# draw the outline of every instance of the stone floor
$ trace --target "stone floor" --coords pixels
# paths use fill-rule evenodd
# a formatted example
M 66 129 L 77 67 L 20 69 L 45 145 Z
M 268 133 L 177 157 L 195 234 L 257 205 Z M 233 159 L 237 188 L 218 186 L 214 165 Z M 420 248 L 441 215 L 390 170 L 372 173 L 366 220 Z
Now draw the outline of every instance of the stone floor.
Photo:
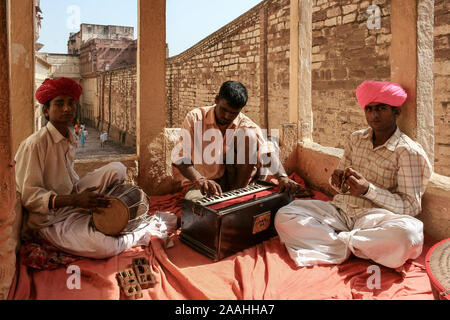
M 86 127 L 88 134 L 83 147 L 79 144 L 76 152 L 75 159 L 93 159 L 91 158 L 99 159 L 106 158 L 115 155 L 136 154 L 136 150 L 134 147 L 126 146 L 109 138 L 102 149 L 99 138 L 101 133 L 92 127 Z

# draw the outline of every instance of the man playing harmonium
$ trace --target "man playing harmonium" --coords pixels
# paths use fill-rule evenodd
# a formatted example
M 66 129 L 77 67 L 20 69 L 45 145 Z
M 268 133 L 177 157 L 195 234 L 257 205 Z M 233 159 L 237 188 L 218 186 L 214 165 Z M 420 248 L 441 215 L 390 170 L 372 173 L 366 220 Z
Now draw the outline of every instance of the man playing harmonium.
M 396 123 L 408 94 L 400 85 L 390 82 L 365 81 L 356 90 L 357 99 L 363 109 L 369 127 L 352 133 L 348 141 L 339 165 L 330 178 L 330 184 L 338 192 L 331 202 L 316 200 L 293 201 L 288 205 L 280 208 L 275 218 L 275 227 L 290 256 L 298 266 L 309 266 L 317 264 L 339 264 L 345 261 L 352 253 L 356 256 L 392 268 L 401 268 L 408 259 L 415 259 L 421 254 L 423 243 L 423 222 L 413 217 L 421 213 L 421 198 L 431 175 L 432 169 L 428 158 L 422 147 L 399 130 Z
M 181 181 L 181 186 L 188 188 L 185 199 L 195 199 L 207 195 L 220 195 L 224 192 L 245 187 L 251 182 L 258 179 L 266 179 L 273 176 L 279 180 L 279 191 L 294 194 L 298 188 L 298 184 L 292 180 L 288 178 L 274 150 L 267 148 L 266 140 L 259 126 L 241 112 L 248 100 L 247 90 L 242 83 L 235 81 L 226 81 L 222 85 L 215 99 L 215 105 L 197 108 L 188 112 L 183 123 L 180 142 L 174 149 L 172 153 L 172 163 L 175 168 L 174 177 Z M 270 154 L 270 168 L 263 167 L 263 157 Z
M 15 169 L 17 190 L 20 195 L 21 204 L 26 210 L 23 227 L 23 235 L 47 240 L 55 246 L 69 253 L 92 258 L 105 258 L 113 256 L 136 245 L 148 245 L 151 235 L 152 225 L 143 223 L 140 229 L 121 236 L 108 236 L 95 229 L 91 223 L 92 211 L 110 206 L 110 201 L 104 194 L 113 187 L 124 182 L 126 178 L 126 168 L 121 162 L 112 162 L 90 173 L 80 179 L 74 169 L 74 160 L 77 143 L 75 136 L 69 128 L 76 114 L 76 104 L 82 92 L 82 87 L 74 80 L 62 77 L 54 80 L 46 79 L 36 92 L 36 98 L 42 105 L 43 112 L 49 122 L 37 132 L 33 134 L 21 143 L 15 157 L 16 165 Z

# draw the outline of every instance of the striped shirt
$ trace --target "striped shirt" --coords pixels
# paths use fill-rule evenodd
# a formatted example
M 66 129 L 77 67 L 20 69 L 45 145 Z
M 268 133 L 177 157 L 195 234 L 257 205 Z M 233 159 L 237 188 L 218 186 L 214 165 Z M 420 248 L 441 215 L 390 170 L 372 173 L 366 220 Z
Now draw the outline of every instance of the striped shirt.
M 372 130 L 371 127 L 354 132 L 351 136 L 345 148 L 344 155 L 339 164 L 338 169 L 352 168 L 361 174 L 369 183 L 369 188 L 365 195 L 353 196 L 348 192 L 344 194 L 337 194 L 333 199 L 332 203 L 344 211 L 348 216 L 355 217 L 364 214 L 368 208 L 383 208 L 394 213 L 415 216 L 421 212 L 421 199 L 432 172 L 432 167 L 428 158 L 421 145 L 411 139 L 397 128 L 394 134 L 382 145 L 374 148 L 372 140 Z

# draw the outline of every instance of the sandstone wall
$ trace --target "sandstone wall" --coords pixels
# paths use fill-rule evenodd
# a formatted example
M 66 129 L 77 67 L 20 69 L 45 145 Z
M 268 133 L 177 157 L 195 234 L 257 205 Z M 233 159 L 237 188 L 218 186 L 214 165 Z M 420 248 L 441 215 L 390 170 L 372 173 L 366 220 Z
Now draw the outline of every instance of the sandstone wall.
M 87 123 L 94 126 L 100 131 L 107 131 L 110 137 L 127 145 L 136 146 L 136 125 L 137 121 L 136 114 L 137 107 L 136 100 L 136 89 L 137 85 L 136 66 L 130 66 L 101 73 L 96 78 L 83 79 L 83 83 L 87 85 L 86 94 L 84 95 L 82 120 Z
M 0 96 L 0 184 L 0 190 L 2 197 L 0 204 L 0 300 L 6 300 L 8 295 L 9 289 L 12 283 L 16 269 L 16 255 L 15 249 L 19 242 L 18 235 L 18 227 L 16 215 L 14 209 L 16 201 L 15 182 L 14 175 L 15 175 L 13 159 L 14 155 L 12 148 L 11 114 L 10 105 L 10 87 L 8 67 L 10 61 L 8 53 L 8 33 L 7 2 L 0 2 L 0 89 L 3 93 Z
M 98 119 L 99 115 L 99 107 L 98 109 L 100 95 L 99 94 L 97 82 L 97 77 L 93 77 L 89 78 L 83 78 L 80 80 L 80 84 L 83 88 L 83 93 L 80 100 L 80 106 L 79 115 L 84 123 L 90 126 L 95 126 L 96 124 L 95 119 Z
M 390 0 L 376 0 L 372 1 L 350 0 L 332 1 L 316 0 L 313 11 L 313 92 L 312 91 L 314 123 L 313 140 L 325 146 L 342 148 L 345 136 L 367 124 L 364 115 L 355 98 L 355 88 L 363 81 L 369 79 L 384 81 L 390 79 L 390 45 L 391 41 L 390 18 Z M 435 141 L 435 173 L 450 176 L 450 120 L 448 108 L 450 97 L 449 85 L 450 67 L 450 50 L 449 45 L 450 23 L 450 2 L 443 0 L 435 0 L 435 34 L 434 97 Z M 371 4 L 379 6 L 381 13 L 381 29 L 368 30 L 367 25 L 369 15 L 366 11 Z
M 168 116 L 167 121 L 167 127 L 179 127 L 188 111 L 194 108 L 214 104 L 214 98 L 223 82 L 229 80 L 237 80 L 242 82 L 247 88 L 249 92 L 249 100 L 243 112 L 264 128 L 268 126 L 275 128 L 287 121 L 289 89 L 289 35 L 289 0 L 276 1 L 272 0 L 266 0 L 253 8 L 246 13 L 181 54 L 167 59 L 166 66 L 167 99 L 166 108 Z
M 262 127 L 276 128 L 288 121 L 289 73 L 289 1 L 281 1 L 265 1 L 186 51 L 179 55 L 168 59 L 166 64 L 167 102 L 167 127 L 179 127 L 187 111 L 199 106 L 213 104 L 215 94 L 223 81 L 236 78 L 248 86 L 250 96 L 249 103 L 243 111 Z M 390 52 L 391 40 L 390 7 L 391 0 L 313 0 L 312 108 L 313 112 L 313 141 L 327 147 L 343 148 L 345 139 L 350 133 L 367 125 L 364 114 L 355 97 L 355 88 L 365 80 L 386 81 L 390 79 Z M 435 0 L 435 77 L 434 90 L 435 146 L 435 172 L 450 176 L 450 122 L 448 104 L 450 100 L 449 85 L 449 56 L 450 4 L 444 0 Z M 372 4 L 380 8 L 380 29 L 370 29 L 367 24 L 371 14 L 366 11 Z
M 268 122 L 267 129 L 280 129 L 281 124 L 289 122 L 289 114 L 288 110 L 289 104 L 289 80 L 290 36 L 290 1 L 274 1 L 268 8 L 268 16 L 266 25 L 267 35 L 267 104 L 268 116 L 267 118 Z
M 449 45 L 450 35 L 450 2 L 443 0 L 435 0 L 435 8 L 434 51 L 435 55 L 434 72 L 434 108 L 435 130 L 435 171 L 443 175 L 450 176 L 450 83 L 450 49 Z
M 106 39 L 92 39 L 81 45 L 79 57 L 80 61 L 80 72 L 83 77 L 90 77 L 102 72 L 116 69 L 127 66 L 136 65 L 137 41 L 124 39 L 120 40 Z
M 343 148 L 346 138 L 350 133 L 367 125 L 364 114 L 355 97 L 355 90 L 358 85 L 365 80 L 373 80 L 386 81 L 390 79 L 390 44 L 391 38 L 389 8 L 389 0 L 371 1 L 381 9 L 381 29 L 371 29 L 366 26 L 369 15 L 366 11 L 370 4 L 369 1 L 358 1 L 352 0 L 332 1 L 316 0 L 313 11 L 312 103 L 313 113 L 313 140 L 324 146 Z

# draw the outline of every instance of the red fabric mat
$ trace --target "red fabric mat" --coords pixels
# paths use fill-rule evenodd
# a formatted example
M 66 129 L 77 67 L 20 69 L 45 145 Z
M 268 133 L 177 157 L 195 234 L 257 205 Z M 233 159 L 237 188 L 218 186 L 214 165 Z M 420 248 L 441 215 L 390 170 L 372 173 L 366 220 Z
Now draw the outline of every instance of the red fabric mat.
M 311 299 L 433 299 L 430 283 L 425 268 L 425 254 L 435 242 L 427 237 L 421 257 L 406 263 L 404 276 L 388 268 L 375 265 L 381 271 L 379 288 L 369 289 L 373 273 L 369 268 L 373 262 L 353 257 L 341 265 L 316 266 L 299 268 L 291 261 L 285 248 L 279 241 L 278 236 L 218 262 L 214 262 L 180 242 L 177 234 L 172 236 L 174 246 L 166 249 L 163 240 L 153 238 L 149 247 L 137 247 L 126 251 L 119 255 L 106 260 L 80 259 L 69 264 L 80 268 L 80 288 L 69 289 L 74 276 L 65 266 L 52 270 L 39 270 L 28 267 L 24 262 L 25 257 L 20 256 L 18 260 L 18 270 L 8 299 L 41 299 L 72 300 L 81 299 L 85 300 L 124 299 L 115 277 L 116 273 L 131 266 L 132 259 L 136 257 L 146 257 L 149 261 L 157 282 L 153 288 L 143 290 L 143 299 L 162 300 L 175 299 L 179 300 L 188 299 L 194 300 L 213 299 L 235 300 L 240 299 L 272 299 L 276 300 Z M 164 211 L 173 212 L 181 216 L 181 203 L 183 193 L 151 198 L 152 206 L 149 212 Z M 315 192 L 315 199 L 330 200 L 325 195 Z

